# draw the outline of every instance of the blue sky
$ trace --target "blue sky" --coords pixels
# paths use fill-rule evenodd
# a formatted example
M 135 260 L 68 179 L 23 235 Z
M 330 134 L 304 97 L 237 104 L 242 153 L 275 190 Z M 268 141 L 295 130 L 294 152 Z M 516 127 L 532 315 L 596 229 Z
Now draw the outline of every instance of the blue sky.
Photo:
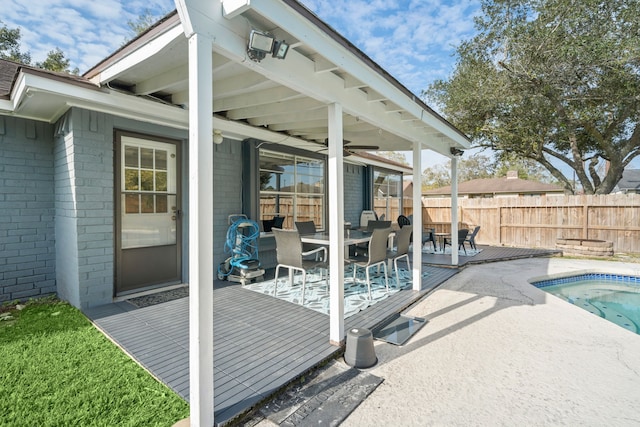
M 302 3 L 363 51 L 418 96 L 435 79 L 447 78 L 455 66 L 455 46 L 474 34 L 473 16 L 479 12 L 479 0 L 302 0 Z M 48 52 L 59 47 L 71 61 L 71 68 L 77 67 L 82 74 L 121 46 L 132 34 L 126 22 L 134 21 L 148 9 L 159 17 L 175 9 L 174 0 L 105 0 L 101 2 L 82 0 L 2 0 L 3 6 L 0 12 L 0 20 L 10 28 L 20 28 L 22 50 L 30 52 L 34 63 L 45 59 Z M 423 164 L 439 163 L 447 160 L 441 156 L 425 155 Z

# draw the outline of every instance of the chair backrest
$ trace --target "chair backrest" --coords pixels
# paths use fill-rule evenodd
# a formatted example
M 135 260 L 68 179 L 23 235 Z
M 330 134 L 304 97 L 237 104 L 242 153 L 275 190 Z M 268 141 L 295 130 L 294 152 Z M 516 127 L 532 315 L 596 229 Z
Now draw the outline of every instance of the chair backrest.
M 398 226 L 401 228 L 405 225 L 411 225 L 411 222 L 408 217 L 407 217 L 403 215 L 399 215 L 397 219 Z
M 376 229 L 387 228 L 391 227 L 391 221 L 369 221 L 367 225 L 367 231 L 371 232 Z
M 459 230 L 458 231 L 458 244 L 463 244 L 466 239 L 468 234 L 469 234 L 469 230 L 467 229 L 461 229 Z
M 469 236 L 470 239 L 476 238 L 475 237 L 479 231 L 480 230 L 480 226 L 476 226 L 473 231 Z
M 412 228 L 410 227 L 406 227 L 401 229 L 396 232 L 396 256 L 407 254 L 409 250 L 410 240 L 411 240 Z
M 276 243 L 277 263 L 302 268 L 302 254 L 303 250 L 299 232 L 296 230 L 283 230 L 274 228 L 273 231 Z
M 296 229 L 297 229 L 300 234 L 312 234 L 316 233 L 316 227 L 314 221 L 296 221 L 295 224 Z
M 374 211 L 368 210 L 363 210 L 360 217 L 360 227 L 363 228 L 367 227 L 369 221 L 374 221 L 378 219 L 376 214 Z
M 368 250 L 368 261 L 369 265 L 385 260 L 386 260 L 387 256 L 388 238 L 391 231 L 390 227 L 386 228 L 382 228 L 374 229 L 369 243 Z

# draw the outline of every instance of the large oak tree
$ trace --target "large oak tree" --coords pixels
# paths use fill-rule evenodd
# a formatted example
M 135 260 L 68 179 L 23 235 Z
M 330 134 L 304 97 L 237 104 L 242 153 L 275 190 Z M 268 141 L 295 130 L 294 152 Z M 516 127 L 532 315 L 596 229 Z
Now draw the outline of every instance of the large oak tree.
M 474 144 L 541 163 L 568 191 L 575 191 L 573 183 L 576 178 L 585 194 L 607 194 L 614 188 L 628 163 L 640 153 L 640 18 L 640 2 L 636 0 L 483 0 L 483 16 L 476 20 L 478 35 L 458 46 L 456 68 L 450 79 L 435 82 L 424 95 L 441 107 L 445 116 L 473 139 Z M 567 169 L 574 170 L 566 175 L 562 171 Z

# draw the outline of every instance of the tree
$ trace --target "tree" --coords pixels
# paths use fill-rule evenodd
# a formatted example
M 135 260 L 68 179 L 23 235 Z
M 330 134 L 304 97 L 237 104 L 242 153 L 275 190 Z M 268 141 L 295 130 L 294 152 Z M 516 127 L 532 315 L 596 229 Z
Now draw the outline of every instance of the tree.
M 153 25 L 158 21 L 158 17 L 153 14 L 149 8 L 146 8 L 141 15 L 139 15 L 136 21 L 128 20 L 127 24 L 129 28 L 133 33 L 134 37 L 139 35 L 143 33 L 149 29 Z
M 511 153 L 503 153 L 498 157 L 495 169 L 495 177 L 505 177 L 509 171 L 517 171 L 520 179 L 530 180 L 547 183 L 558 183 L 542 165 L 530 159 L 520 158 Z
M 21 33 L 19 28 L 13 29 L 9 29 L 4 23 L 0 29 L 0 58 L 14 61 L 26 65 L 31 65 L 31 56 L 29 52 L 20 52 L 20 45 Z M 64 72 L 78 74 L 79 72 L 77 67 L 72 70 L 69 70 L 70 60 L 66 58 L 64 54 L 60 48 L 57 47 L 48 53 L 47 58 L 42 62 L 37 62 L 34 66 L 51 71 Z
M 79 71 L 77 67 L 72 70 L 69 69 L 70 61 L 65 55 L 60 48 L 56 47 L 55 49 L 49 52 L 47 58 L 42 62 L 37 62 L 35 66 L 44 69 L 52 71 L 72 73 L 77 75 Z
M 380 151 L 375 153 L 375 154 L 379 156 L 398 163 L 401 164 L 405 165 L 410 166 L 409 163 L 406 158 L 405 154 L 402 153 L 397 151 Z
M 462 182 L 477 179 L 484 179 L 494 177 L 496 168 L 492 159 L 485 155 L 481 154 L 473 154 L 466 158 L 461 158 L 458 162 L 458 182 Z M 439 164 L 424 170 L 422 175 L 423 179 L 422 188 L 424 190 L 437 188 L 451 184 L 451 161 L 448 161 L 444 164 Z
M 424 95 L 439 105 L 447 118 L 473 139 L 474 145 L 532 160 L 540 164 L 570 192 L 574 192 L 573 177 L 564 176 L 563 169 L 571 169 L 586 194 L 608 194 L 620 179 L 625 166 L 640 153 L 640 55 L 640 2 L 633 0 L 602 1 L 595 0 L 483 0 L 482 8 L 484 16 L 476 20 L 477 36 L 459 45 L 456 68 L 450 79 L 434 82 Z M 607 161 L 608 168 L 601 167 Z
M 25 64 L 28 64 L 32 61 L 29 52 L 20 52 L 20 42 L 21 34 L 19 28 L 13 29 L 9 29 L 4 23 L 0 29 L 0 58 L 9 60 Z

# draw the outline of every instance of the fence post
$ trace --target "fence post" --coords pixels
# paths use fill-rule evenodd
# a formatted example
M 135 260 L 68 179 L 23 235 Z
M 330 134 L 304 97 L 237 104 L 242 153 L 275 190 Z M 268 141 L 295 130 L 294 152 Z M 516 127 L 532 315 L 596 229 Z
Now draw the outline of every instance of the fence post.
M 588 222 L 589 204 L 586 197 L 584 197 L 583 202 L 584 200 L 583 207 L 583 223 L 582 238 L 584 239 L 588 239 Z

